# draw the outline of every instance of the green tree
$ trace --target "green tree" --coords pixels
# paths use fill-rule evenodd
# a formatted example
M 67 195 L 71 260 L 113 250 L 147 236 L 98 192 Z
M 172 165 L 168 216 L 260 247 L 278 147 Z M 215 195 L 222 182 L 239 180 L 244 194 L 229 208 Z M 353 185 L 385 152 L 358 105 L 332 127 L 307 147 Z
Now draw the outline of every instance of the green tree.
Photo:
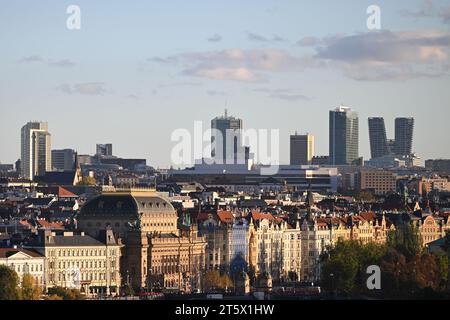
M 401 253 L 407 257 L 405 258 L 411 259 L 418 254 L 422 253 L 422 239 L 420 235 L 417 227 L 409 223 L 403 223 L 397 226 L 396 230 L 390 232 L 388 238 L 388 246 L 395 249 Z
M 134 291 L 131 285 L 126 285 L 124 288 L 124 292 L 125 296 L 134 296 Z
M 8 266 L 0 265 L 0 300 L 19 300 L 18 284 L 19 280 L 16 272 Z
M 20 290 L 20 295 L 21 299 L 26 300 L 39 300 L 41 297 L 42 290 L 41 288 L 36 282 L 35 278 L 29 274 L 25 274 L 22 279 L 22 282 Z

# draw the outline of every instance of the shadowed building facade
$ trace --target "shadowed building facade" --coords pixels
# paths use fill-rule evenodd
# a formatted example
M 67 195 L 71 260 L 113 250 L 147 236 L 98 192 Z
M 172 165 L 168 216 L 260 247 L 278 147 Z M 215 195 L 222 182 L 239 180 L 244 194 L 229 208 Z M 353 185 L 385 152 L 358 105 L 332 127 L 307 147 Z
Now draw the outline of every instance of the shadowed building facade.
M 161 195 L 152 190 L 135 190 L 131 189 L 117 192 L 104 193 L 88 201 L 81 210 L 77 218 L 79 228 L 92 236 L 96 236 L 99 231 L 109 226 L 122 241 L 124 245 L 121 264 L 121 272 L 124 283 L 132 285 L 135 289 L 146 288 L 161 288 L 177 291 L 190 291 L 201 288 L 200 276 L 205 264 L 204 258 L 206 243 L 205 238 L 199 236 L 195 224 L 191 224 L 187 221 L 179 225 L 177 213 L 173 206 Z

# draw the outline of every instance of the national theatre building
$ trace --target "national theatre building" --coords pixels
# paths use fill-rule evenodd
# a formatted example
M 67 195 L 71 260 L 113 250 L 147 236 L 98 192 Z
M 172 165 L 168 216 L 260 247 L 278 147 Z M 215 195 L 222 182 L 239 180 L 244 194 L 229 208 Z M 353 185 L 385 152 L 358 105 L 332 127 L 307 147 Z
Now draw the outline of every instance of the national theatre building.
M 116 237 L 121 239 L 123 245 L 121 263 L 122 284 L 129 284 L 137 290 L 144 288 L 151 289 L 161 289 L 190 292 L 196 289 L 201 289 L 201 275 L 204 270 L 205 262 L 205 248 L 207 243 L 204 237 L 199 236 L 196 224 L 190 224 L 189 218 L 178 221 L 177 212 L 168 200 L 154 190 L 130 189 L 103 193 L 86 202 L 77 217 L 78 228 L 93 237 L 98 237 L 101 230 L 112 229 Z

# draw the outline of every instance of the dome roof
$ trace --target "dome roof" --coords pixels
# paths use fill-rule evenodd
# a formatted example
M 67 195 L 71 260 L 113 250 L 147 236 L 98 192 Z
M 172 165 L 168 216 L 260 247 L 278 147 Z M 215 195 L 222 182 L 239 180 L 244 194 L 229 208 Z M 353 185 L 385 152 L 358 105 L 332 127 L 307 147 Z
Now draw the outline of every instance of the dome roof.
M 138 214 L 164 213 L 165 212 L 174 214 L 175 210 L 170 202 L 155 192 L 144 192 L 132 193 L 134 192 L 124 193 L 115 192 L 113 193 L 105 193 L 88 200 L 81 209 L 79 216 L 98 215 L 119 215 L 138 216 Z

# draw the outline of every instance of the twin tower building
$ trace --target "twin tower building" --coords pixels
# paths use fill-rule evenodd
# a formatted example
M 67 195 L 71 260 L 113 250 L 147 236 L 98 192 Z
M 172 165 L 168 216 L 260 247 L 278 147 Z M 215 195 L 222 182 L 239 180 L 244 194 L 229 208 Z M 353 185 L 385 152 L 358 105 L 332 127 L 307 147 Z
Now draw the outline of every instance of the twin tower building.
M 359 153 L 359 121 L 358 114 L 347 107 L 341 106 L 329 112 L 329 157 L 325 163 L 321 162 L 320 164 L 335 165 L 351 165 L 359 162 L 360 158 Z M 395 118 L 395 139 L 388 139 L 384 119 L 380 117 L 372 117 L 368 119 L 371 157 L 373 159 L 389 156 L 393 156 L 401 158 L 410 156 L 412 153 L 414 122 L 414 118 Z M 291 165 L 305 165 L 314 164 L 314 136 L 309 134 L 303 135 L 296 134 L 291 136 L 290 145 L 290 160 Z

